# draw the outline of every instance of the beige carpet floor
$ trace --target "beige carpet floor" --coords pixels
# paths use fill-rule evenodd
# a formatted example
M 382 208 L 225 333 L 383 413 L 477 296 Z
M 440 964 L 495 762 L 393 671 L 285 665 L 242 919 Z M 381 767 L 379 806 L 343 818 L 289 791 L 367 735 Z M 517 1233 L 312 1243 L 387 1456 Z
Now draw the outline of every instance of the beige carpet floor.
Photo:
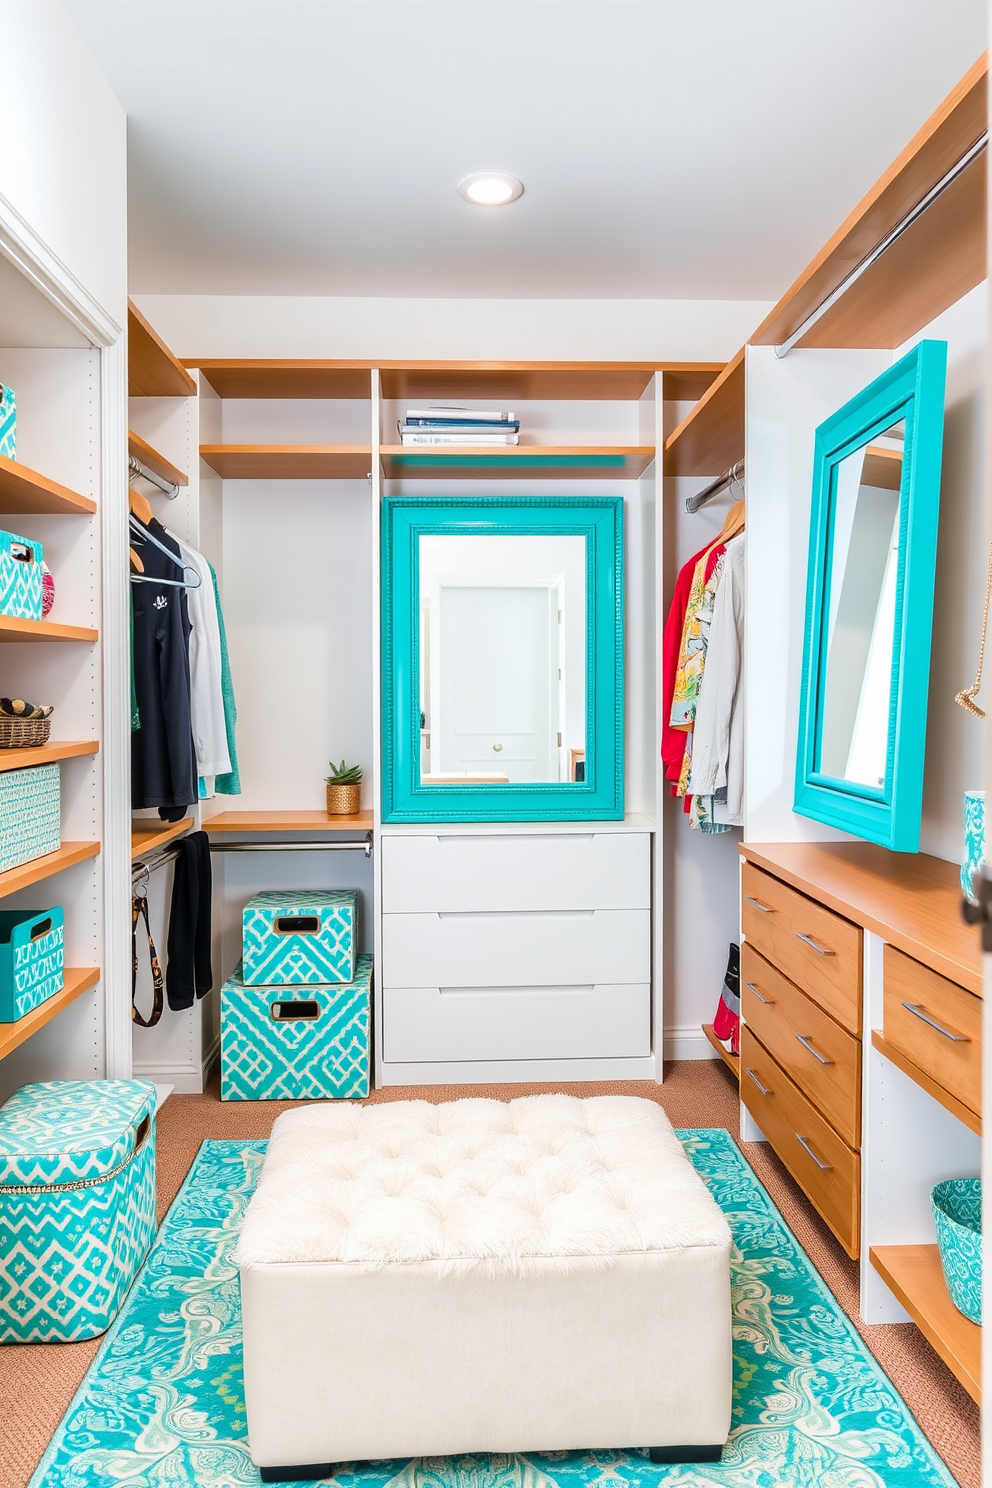
M 930 1441 L 964 1488 L 980 1488 L 979 1410 L 912 1324 L 864 1327 L 857 1318 L 858 1268 L 843 1252 L 766 1144 L 745 1144 L 742 1150 L 822 1276 L 903 1397 Z M 0 1348 L 0 1488 L 24 1488 L 99 1346 L 97 1341 L 67 1345 L 6 1345 Z M 738 1129 L 737 1089 L 730 1075 L 720 1063 L 704 1061 L 671 1064 L 662 1087 L 650 1083 L 394 1088 L 373 1093 L 372 1101 L 421 1098 L 440 1102 L 465 1096 L 503 1098 L 556 1090 L 580 1096 L 613 1093 L 643 1096 L 660 1102 L 675 1127 L 727 1127 L 736 1137 Z M 158 1183 L 160 1218 L 174 1198 L 203 1138 L 266 1137 L 276 1116 L 291 1103 L 220 1103 L 215 1085 L 202 1096 L 171 1096 L 162 1109 L 158 1124 Z

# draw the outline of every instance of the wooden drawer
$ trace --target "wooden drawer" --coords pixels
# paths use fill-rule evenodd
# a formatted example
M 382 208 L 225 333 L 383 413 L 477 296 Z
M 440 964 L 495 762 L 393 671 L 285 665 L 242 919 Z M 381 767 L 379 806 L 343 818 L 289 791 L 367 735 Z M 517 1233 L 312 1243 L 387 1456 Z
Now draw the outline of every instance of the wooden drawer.
M 444 911 L 650 909 L 650 842 L 648 833 L 518 833 L 457 835 L 457 833 L 382 837 L 382 904 L 385 913 L 411 913 Z
M 858 1258 L 860 1245 L 860 1158 L 842 1140 L 763 1047 L 747 1025 L 742 1029 L 741 1056 L 741 1094 L 744 1104 L 775 1151 L 851 1257 Z
M 650 988 L 644 985 L 594 985 L 590 986 L 385 989 L 383 993 L 383 1056 L 386 1062 L 440 1063 L 444 1062 L 633 1057 L 651 1053 Z
M 851 1148 L 860 1147 L 861 1043 L 771 966 L 747 942 L 742 948 L 741 976 L 742 1012 L 753 1033 Z
M 742 864 L 742 930 L 748 942 L 791 981 L 852 1033 L 861 1033 L 862 971 L 862 934 L 861 929 L 749 863 Z
M 981 1115 L 981 1041 L 982 999 L 887 944 L 884 949 L 883 1033 L 887 1042 L 906 1056 L 927 1075 L 976 1114 Z
M 650 913 L 646 910 L 592 910 L 518 913 L 450 912 L 431 914 L 383 914 L 382 985 L 388 987 L 572 986 L 589 986 L 599 983 L 644 983 L 650 981 Z

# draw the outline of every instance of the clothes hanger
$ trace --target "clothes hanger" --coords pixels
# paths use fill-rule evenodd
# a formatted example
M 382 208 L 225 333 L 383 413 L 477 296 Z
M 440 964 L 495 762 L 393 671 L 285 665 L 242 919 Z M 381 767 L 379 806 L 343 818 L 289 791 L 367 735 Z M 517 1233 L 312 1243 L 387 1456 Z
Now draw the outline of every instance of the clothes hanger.
M 746 505 L 744 499 L 739 499 L 729 510 L 717 541 L 724 543 L 728 542 L 744 530 Z
M 149 524 L 154 518 L 154 513 L 147 498 L 132 487 L 129 487 L 129 509 L 131 514 L 135 516 L 145 525 Z
M 133 546 L 129 547 L 129 555 L 131 564 L 138 573 L 144 573 L 144 567 L 141 559 Z
M 190 580 L 173 580 L 131 575 L 131 583 L 150 583 L 189 590 L 201 587 L 201 577 L 190 565 L 185 563 L 149 532 L 144 529 L 139 521 L 132 515 L 129 519 L 129 527 L 138 534 L 143 541 L 150 543 L 165 555 L 176 566 L 194 577 Z

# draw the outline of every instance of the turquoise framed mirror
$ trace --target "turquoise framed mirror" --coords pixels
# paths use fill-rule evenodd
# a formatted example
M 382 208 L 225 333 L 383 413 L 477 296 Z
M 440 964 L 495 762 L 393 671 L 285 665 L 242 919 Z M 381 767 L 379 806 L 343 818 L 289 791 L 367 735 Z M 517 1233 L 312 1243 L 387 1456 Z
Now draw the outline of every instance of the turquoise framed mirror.
M 919 850 L 944 414 L 946 342 L 922 341 L 816 430 L 795 804 L 795 812 L 897 851 Z
M 624 660 L 623 500 L 610 497 L 397 497 L 383 500 L 381 522 L 382 818 L 389 822 L 610 820 L 624 817 Z

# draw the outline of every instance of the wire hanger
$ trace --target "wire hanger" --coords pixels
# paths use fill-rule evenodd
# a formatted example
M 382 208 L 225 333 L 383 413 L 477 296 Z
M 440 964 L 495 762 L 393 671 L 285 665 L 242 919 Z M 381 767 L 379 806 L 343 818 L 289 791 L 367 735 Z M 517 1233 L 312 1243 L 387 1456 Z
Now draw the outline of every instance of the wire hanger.
M 129 519 L 129 525 L 140 537 L 144 541 L 150 543 L 161 552 L 177 567 L 181 568 L 184 574 L 192 574 L 192 579 L 173 580 L 148 577 L 134 574 L 130 576 L 132 583 L 150 583 L 172 587 L 179 587 L 187 590 L 199 588 L 202 582 L 200 575 L 192 566 L 184 562 L 167 548 L 132 515 Z

